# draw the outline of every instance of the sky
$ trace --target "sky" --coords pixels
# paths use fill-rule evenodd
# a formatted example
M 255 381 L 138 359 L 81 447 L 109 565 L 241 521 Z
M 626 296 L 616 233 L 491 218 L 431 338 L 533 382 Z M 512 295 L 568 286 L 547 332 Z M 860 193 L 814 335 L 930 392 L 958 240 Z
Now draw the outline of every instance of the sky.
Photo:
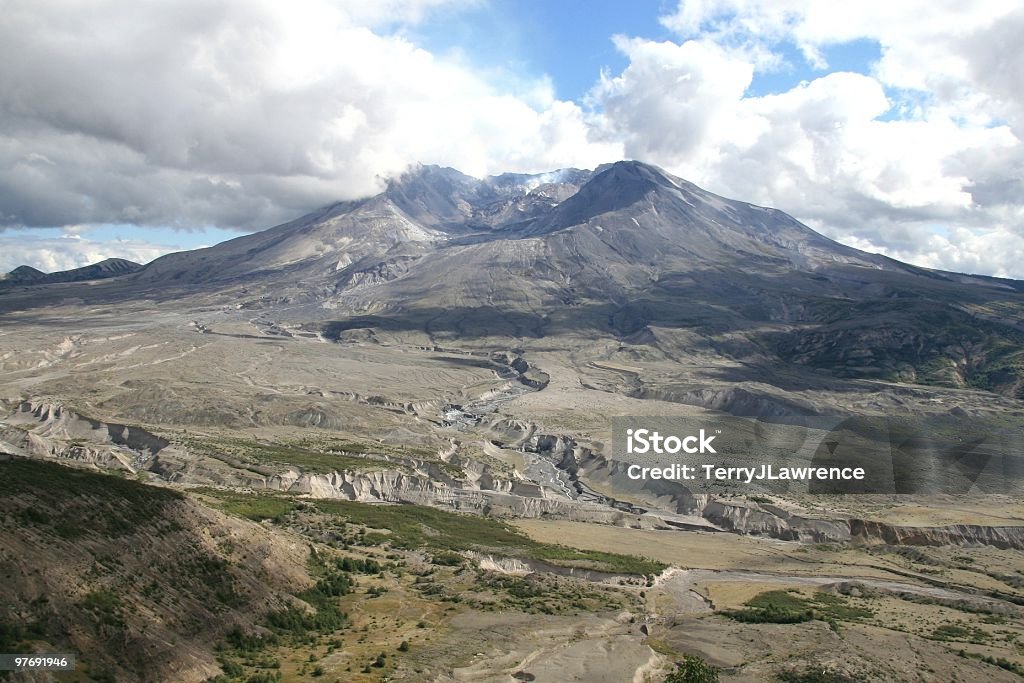
M 49 272 L 119 256 L 144 263 L 166 252 L 208 245 L 281 223 L 334 201 L 375 194 L 389 178 L 417 163 L 445 164 L 473 175 L 590 167 L 626 157 L 652 163 L 721 195 L 778 208 L 844 244 L 933 268 L 1024 279 L 1024 6 L 1019 0 L 866 0 L 851 4 L 825 0 L 314 0 L 0 0 L 0 273 L 25 263 Z

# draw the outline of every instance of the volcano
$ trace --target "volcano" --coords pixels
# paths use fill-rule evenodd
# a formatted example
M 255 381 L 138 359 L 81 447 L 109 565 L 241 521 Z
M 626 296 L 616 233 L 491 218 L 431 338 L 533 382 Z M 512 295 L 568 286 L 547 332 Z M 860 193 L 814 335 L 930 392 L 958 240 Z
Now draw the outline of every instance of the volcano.
M 165 302 L 228 302 L 323 331 L 332 340 L 379 338 L 381 334 L 417 335 L 428 344 L 467 341 L 504 348 L 548 341 L 569 349 L 600 341 L 635 355 L 694 365 L 700 357 L 728 358 L 737 378 L 777 384 L 797 371 L 805 384 L 820 376 L 980 389 L 1018 398 L 1024 396 L 1024 282 L 924 269 L 837 243 L 780 211 L 720 197 L 649 164 L 625 160 L 590 170 L 566 169 L 543 174 L 507 174 L 477 179 L 448 168 L 422 165 L 389 182 L 383 193 L 362 200 L 337 203 L 285 224 L 204 249 L 166 255 L 139 270 L 74 292 L 92 302 L 146 297 Z M 69 284 L 4 297 L 0 307 L 36 306 L 69 293 Z

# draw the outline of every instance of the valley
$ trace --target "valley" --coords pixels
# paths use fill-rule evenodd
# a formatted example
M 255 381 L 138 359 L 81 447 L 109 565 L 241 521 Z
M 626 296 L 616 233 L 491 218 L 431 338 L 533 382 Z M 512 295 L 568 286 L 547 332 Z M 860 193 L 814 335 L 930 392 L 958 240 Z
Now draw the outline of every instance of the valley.
M 556 184 L 508 174 L 481 181 L 436 166 L 415 170 L 372 199 L 334 205 L 296 221 L 203 250 L 179 253 L 104 279 L 10 285 L 0 295 L 0 562 L 4 647 L 75 650 L 84 666 L 58 680 L 300 681 L 660 681 L 688 655 L 720 668 L 721 681 L 1012 681 L 1024 674 L 1024 484 L 1024 393 L 1024 289 L 1019 282 L 928 271 L 836 244 L 779 212 L 721 198 L 645 164 L 621 162 L 592 171 L 565 172 Z M 886 418 L 913 436 L 896 445 L 929 453 L 958 474 L 981 457 L 960 443 L 989 435 L 1000 451 L 980 464 L 986 475 L 938 492 L 842 494 L 765 487 L 704 491 L 670 480 L 633 480 L 612 435 L 613 417 L 737 418 L 780 451 L 806 436 L 805 417 Z

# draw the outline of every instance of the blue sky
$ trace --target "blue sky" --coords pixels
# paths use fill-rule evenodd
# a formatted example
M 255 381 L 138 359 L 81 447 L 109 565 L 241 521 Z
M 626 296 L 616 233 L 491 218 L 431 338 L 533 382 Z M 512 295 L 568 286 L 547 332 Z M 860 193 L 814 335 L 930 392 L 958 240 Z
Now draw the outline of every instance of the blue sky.
M 452 9 L 436 14 L 428 21 L 412 30 L 410 36 L 432 52 L 442 53 L 454 49 L 464 51 L 472 62 L 486 68 L 507 69 L 512 64 L 519 72 L 537 77 L 549 75 L 559 98 L 580 101 L 593 86 L 603 68 L 619 73 L 626 65 L 628 60 L 614 48 L 611 37 L 616 34 L 647 37 L 654 40 L 669 40 L 672 34 L 657 21 L 667 4 L 656 0 L 639 0 L 635 2 L 589 2 L 582 0 L 568 0 L 553 2 L 541 0 L 495 0 L 466 9 Z
M 468 8 L 454 8 L 438 13 L 409 32 L 410 39 L 439 55 L 454 49 L 464 52 L 474 64 L 485 68 L 506 69 L 512 64 L 518 73 L 550 77 L 559 98 L 581 101 L 593 87 L 601 70 L 619 74 L 628 64 L 628 58 L 613 47 L 612 35 L 641 36 L 652 41 L 670 41 L 678 38 L 658 20 L 673 9 L 673 3 L 656 0 L 639 0 L 635 2 L 598 2 L 583 0 L 494 0 Z M 809 65 L 795 45 L 782 41 L 774 46 L 786 61 L 779 69 L 757 73 L 747 93 L 755 96 L 784 92 L 802 82 L 820 76 L 822 71 Z M 867 74 L 881 55 L 879 42 L 868 39 L 855 39 L 827 47 L 823 52 L 830 71 L 853 71 Z
M 1024 42 L 1024 8 L 1002 0 L 943 6 L 923 0 L 869 0 L 853 6 L 821 0 L 644 0 L 638 2 L 561 0 L 299 0 L 295 2 L 207 0 L 182 8 L 155 0 L 138 0 L 129 12 L 17 0 L 0 27 L 0 272 L 24 262 L 50 271 L 113 255 L 145 261 L 173 249 L 195 248 L 281 223 L 332 201 L 373 194 L 385 179 L 418 162 L 448 165 L 475 175 L 586 167 L 626 157 L 649 161 L 721 194 L 783 209 L 817 230 L 851 245 L 930 267 L 1024 277 L 1024 104 L 1016 68 L 1005 49 Z

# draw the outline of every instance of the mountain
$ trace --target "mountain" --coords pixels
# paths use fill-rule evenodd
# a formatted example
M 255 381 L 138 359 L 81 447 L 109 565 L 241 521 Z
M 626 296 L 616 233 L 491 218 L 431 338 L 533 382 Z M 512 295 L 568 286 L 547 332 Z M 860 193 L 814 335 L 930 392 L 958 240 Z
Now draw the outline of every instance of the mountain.
M 797 384 L 819 384 L 822 376 L 977 388 L 1024 397 L 1024 285 L 1019 282 L 924 269 L 839 244 L 780 211 L 720 197 L 648 164 L 624 160 L 588 171 L 568 169 L 540 175 L 506 174 L 478 180 L 449 168 L 421 166 L 390 182 L 381 194 L 362 200 L 335 204 L 288 223 L 209 248 L 167 255 L 89 295 L 120 299 L 145 295 L 161 300 L 210 297 L 268 310 L 294 324 L 317 327 L 336 340 L 386 331 L 431 343 L 455 340 L 507 348 L 542 339 L 602 340 L 621 345 L 629 357 L 654 358 L 690 365 L 696 356 L 728 359 L 732 378 L 778 385 L 783 374 L 803 373 Z
M 69 270 L 53 272 L 48 274 L 26 265 L 20 266 L 9 273 L 0 282 L 0 286 L 49 284 L 77 282 L 110 278 L 132 273 L 142 268 L 142 265 L 125 259 L 115 258 L 109 258 L 97 263 Z
M 382 194 L 357 202 L 340 203 L 263 232 L 239 238 L 208 249 L 165 256 L 148 265 L 140 277 L 149 281 L 227 282 L 255 275 L 257 280 L 288 280 L 297 273 L 321 278 L 337 292 L 399 262 L 425 257 L 424 271 L 435 259 L 470 255 L 482 250 L 493 257 L 503 252 L 529 253 L 541 242 L 551 249 L 550 268 L 568 271 L 609 263 L 648 268 L 662 266 L 691 268 L 737 264 L 760 267 L 786 266 L 811 270 L 831 261 L 898 270 L 895 262 L 848 248 L 826 239 L 782 213 L 719 197 L 640 162 L 617 162 L 591 172 L 568 169 L 540 175 L 506 174 L 478 180 L 451 169 L 424 166 L 391 182 Z M 561 251 L 584 246 L 597 247 L 597 252 L 568 258 Z
M 350 282 L 353 286 L 403 273 L 403 266 L 436 250 L 438 246 L 457 238 L 498 238 L 502 227 L 538 214 L 575 192 L 589 173 L 573 170 L 535 176 L 506 174 L 481 181 L 451 169 L 425 166 L 390 182 L 384 193 L 364 200 L 334 204 L 296 220 L 255 234 L 240 237 L 209 248 L 167 255 L 152 262 L 139 274 L 138 280 L 163 284 L 230 283 L 238 281 L 288 283 L 300 278 L 308 285 L 313 277 L 319 285 L 336 288 Z
M 46 278 L 46 273 L 27 265 L 22 265 L 9 272 L 0 282 L 8 283 L 27 284 L 37 283 Z

